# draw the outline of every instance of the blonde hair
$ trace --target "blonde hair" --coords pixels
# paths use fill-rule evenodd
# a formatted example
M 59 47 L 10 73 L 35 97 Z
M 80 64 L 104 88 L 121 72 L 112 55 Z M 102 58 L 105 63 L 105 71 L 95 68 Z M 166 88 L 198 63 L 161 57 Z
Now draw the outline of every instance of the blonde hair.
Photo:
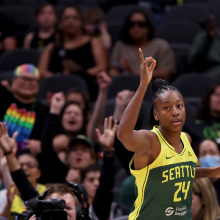
M 220 217 L 220 210 L 219 205 L 218 203 L 215 189 L 210 179 L 208 178 L 196 178 L 193 183 L 193 192 L 201 198 L 203 203 L 203 207 L 202 207 L 198 216 L 198 219 L 205 220 L 216 220 L 219 215 Z

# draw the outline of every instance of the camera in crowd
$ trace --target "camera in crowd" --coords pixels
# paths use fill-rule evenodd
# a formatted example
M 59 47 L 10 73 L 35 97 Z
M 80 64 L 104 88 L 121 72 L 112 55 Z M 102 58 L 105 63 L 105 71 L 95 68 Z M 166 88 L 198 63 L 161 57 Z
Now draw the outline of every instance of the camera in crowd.
M 50 219 L 51 220 L 67 220 L 67 214 L 65 210 L 64 212 L 65 205 L 65 201 L 61 199 L 58 199 L 52 198 L 45 200 L 39 200 L 38 196 L 26 202 L 25 203 L 27 210 L 18 215 L 15 219 L 18 220 L 28 220 L 31 216 L 35 214 L 37 218 L 37 220 L 46 220 Z

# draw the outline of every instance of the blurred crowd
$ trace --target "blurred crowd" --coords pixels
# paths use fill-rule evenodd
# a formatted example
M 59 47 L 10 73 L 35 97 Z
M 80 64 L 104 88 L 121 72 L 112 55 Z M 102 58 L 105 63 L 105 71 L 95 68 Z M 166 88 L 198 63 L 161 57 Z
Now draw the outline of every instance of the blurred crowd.
M 157 63 L 152 79 L 164 78 L 181 90 L 186 101 L 187 119 L 183 130 L 191 135 L 193 148 L 199 159 L 198 166 L 211 167 L 220 165 L 220 43 L 219 16 L 220 4 L 215 0 L 176 0 L 116 1 L 98 0 L 50 1 L 0 0 L 0 118 L 0 219 L 15 219 L 15 216 L 26 210 L 24 202 L 33 198 L 46 191 L 45 198 L 53 197 L 66 200 L 67 220 L 78 220 L 80 215 L 84 215 L 84 219 L 105 220 L 113 220 L 124 216 L 127 220 L 136 197 L 134 179 L 130 176 L 129 163 L 134 154 L 125 149 L 116 136 L 117 128 L 124 111 L 139 83 L 139 59 L 138 48 L 142 48 L 145 57 L 152 56 Z M 220 214 L 220 179 L 195 179 L 193 185 L 192 212 L 193 220 L 216 220 Z M 146 94 L 136 126 L 137 129 L 150 129 L 150 119 L 151 99 Z M 72 184 L 70 188 L 78 186 L 82 200 L 65 185 Z M 33 215 L 29 218 L 33 220 L 37 217 Z M 194 84 L 190 86 L 194 79 Z

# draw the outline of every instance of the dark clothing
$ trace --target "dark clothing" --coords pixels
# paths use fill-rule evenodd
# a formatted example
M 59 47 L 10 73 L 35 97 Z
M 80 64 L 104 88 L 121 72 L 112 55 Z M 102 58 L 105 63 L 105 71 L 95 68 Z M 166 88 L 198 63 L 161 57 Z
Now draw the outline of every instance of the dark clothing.
M 191 70 L 198 72 L 204 72 L 209 75 L 215 77 L 220 75 L 220 56 L 219 49 L 218 49 L 220 45 L 220 29 L 218 29 L 216 36 L 213 38 L 209 37 L 205 31 L 202 32 L 197 35 L 191 47 L 191 49 L 189 55 L 189 59 L 188 61 L 191 68 Z
M 87 69 L 94 67 L 96 65 L 92 50 L 92 47 L 91 40 L 83 45 L 71 50 L 68 50 L 62 47 L 56 48 L 54 48 L 54 50 L 51 56 L 51 58 L 49 66 L 49 70 L 54 73 L 70 74 L 74 74 L 79 76 L 84 79 L 88 86 L 89 93 L 91 100 L 91 101 L 95 101 L 98 93 L 98 86 L 96 81 L 96 77 L 92 76 L 91 75 L 87 73 Z
M 112 192 L 114 185 L 114 172 L 113 165 L 114 157 L 105 157 L 104 155 L 103 162 L 101 176 L 100 180 L 100 184 L 96 192 L 96 194 L 93 202 L 92 205 L 96 215 L 100 220 L 108 220 L 109 218 L 112 200 L 113 200 L 113 192 Z
M 64 69 L 69 71 L 69 73 L 76 72 L 78 71 L 87 69 L 95 66 L 95 61 L 93 56 L 92 49 L 91 40 L 83 45 L 74 49 L 70 50 L 68 50 L 62 47 L 58 48 L 55 48 L 51 58 L 50 67 L 49 65 L 49 70 L 54 73 L 58 72 L 63 73 Z M 73 62 L 68 64 L 73 64 L 75 63 L 81 67 L 75 68 L 70 65 L 66 65 L 65 61 L 68 61 Z
M 34 103 L 26 104 L 22 103 L 15 98 L 12 93 L 11 93 L 4 87 L 0 85 L 1 108 L 0 109 L 0 120 L 7 123 L 9 135 L 12 136 L 15 131 L 19 133 L 16 140 L 17 140 L 19 149 L 25 148 L 24 140 L 29 139 L 34 139 L 41 140 L 41 135 L 48 112 L 48 107 L 42 104 L 37 101 L 33 102 Z
M 193 123 L 188 124 L 186 123 L 183 130 L 188 133 L 191 136 L 192 140 L 192 147 L 196 149 L 201 141 L 205 139 L 211 139 L 217 142 L 218 143 L 220 143 L 220 119 L 214 118 L 213 118 L 209 120 L 200 120 L 198 119 Z
M 60 117 L 57 115 L 53 114 L 49 114 L 44 127 L 42 135 L 42 140 L 41 144 L 42 148 L 42 152 L 41 154 L 37 156 L 40 164 L 40 168 L 42 172 L 41 175 L 41 179 L 40 177 L 39 182 L 44 184 L 46 183 L 50 183 L 65 182 L 65 179 L 69 169 L 69 167 L 62 163 L 59 158 L 53 147 L 52 142 L 53 144 L 53 138 L 57 135 L 63 133 L 62 126 L 60 122 Z
M 11 174 L 12 178 L 16 185 L 20 193 L 22 200 L 25 201 L 29 200 L 33 198 L 38 195 L 38 193 L 31 184 L 27 178 L 27 177 L 23 170 L 21 169 L 11 172 Z
M 31 43 L 30 47 L 34 49 L 42 50 L 50 43 L 54 42 L 55 38 L 55 32 L 53 35 L 46 39 L 43 39 L 39 37 L 39 32 L 37 31 L 33 33 L 35 34 L 34 35 L 32 40 Z

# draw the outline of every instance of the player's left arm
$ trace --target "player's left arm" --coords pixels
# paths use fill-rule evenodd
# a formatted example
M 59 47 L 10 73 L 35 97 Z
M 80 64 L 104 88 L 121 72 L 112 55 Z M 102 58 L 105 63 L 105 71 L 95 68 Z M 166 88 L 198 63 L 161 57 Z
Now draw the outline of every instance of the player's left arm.
M 203 167 L 196 167 L 195 177 L 197 178 L 208 177 L 220 177 L 220 166 L 215 166 L 217 167 L 211 167 L 207 168 Z

